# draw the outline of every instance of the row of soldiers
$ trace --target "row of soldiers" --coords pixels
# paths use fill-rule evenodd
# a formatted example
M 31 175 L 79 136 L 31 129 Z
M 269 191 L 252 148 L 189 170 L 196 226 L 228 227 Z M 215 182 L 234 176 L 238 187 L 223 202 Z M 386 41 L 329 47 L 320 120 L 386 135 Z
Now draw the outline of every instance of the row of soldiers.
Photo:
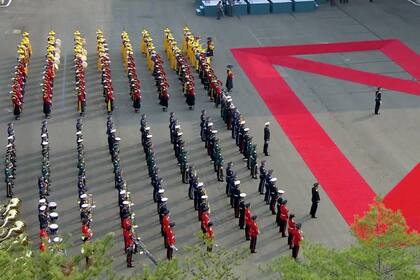
M 15 139 L 14 128 L 13 123 L 9 123 L 8 126 L 7 133 L 8 137 L 7 138 L 8 142 L 6 147 L 5 168 L 4 172 L 5 176 L 6 190 L 6 196 L 11 199 L 14 195 L 13 191 L 15 184 L 17 162 L 16 151 Z
M 85 155 L 83 134 L 82 132 L 83 126 L 82 119 L 78 118 L 76 124 L 76 138 L 78 161 L 77 165 L 78 173 L 78 179 L 77 184 L 79 201 L 78 202 L 80 211 L 81 225 L 81 238 L 84 243 L 89 242 L 93 236 L 91 228 L 92 224 L 92 210 L 96 207 L 94 204 L 92 194 L 89 194 L 87 189 L 86 182 L 86 168 Z M 86 257 L 86 262 L 89 266 L 89 259 L 90 258 Z
M 214 170 L 216 172 L 218 180 L 223 182 L 224 178 L 224 161 L 222 153 L 222 149 L 219 143 L 219 140 L 217 135 L 218 131 L 213 128 L 213 123 L 210 118 L 206 116 L 206 111 L 202 110 L 200 118 L 201 118 L 200 127 L 200 134 L 201 140 L 205 143 L 205 147 L 207 150 L 207 152 L 210 157 L 213 164 Z
M 217 107 L 220 103 L 220 100 L 223 89 L 222 88 L 222 83 L 217 77 L 210 63 L 212 58 L 214 54 L 214 42 L 210 36 L 207 40 L 207 49 L 205 50 L 200 44 L 200 37 L 194 36 L 191 32 L 188 27 L 185 27 L 183 34 L 182 53 L 186 55 L 191 64 L 192 64 L 199 75 L 199 77 L 209 97 L 210 101 L 214 102 Z
M 127 188 L 127 184 L 122 175 L 122 171 L 119 154 L 120 149 L 119 146 L 120 138 L 116 136 L 116 130 L 114 127 L 112 117 L 108 115 L 107 124 L 107 134 L 109 151 L 113 165 L 113 169 L 116 189 L 118 194 L 118 203 L 120 211 L 121 227 L 122 227 L 125 247 L 124 247 L 127 259 L 127 267 L 133 267 L 132 260 L 133 254 L 138 253 L 140 248 L 139 241 L 134 231 L 137 227 L 134 220 L 135 214 L 132 210 L 133 204 L 131 200 L 130 193 Z
M 178 249 L 175 246 L 175 236 L 173 230 L 175 223 L 171 221 L 170 216 L 170 212 L 167 204 L 168 198 L 164 196 L 163 179 L 158 175 L 159 169 L 156 162 L 154 150 L 152 140 L 152 135 L 150 131 L 150 127 L 147 124 L 146 116 L 144 113 L 141 118 L 140 124 L 141 140 L 145 155 L 149 173 L 149 177 L 151 178 L 151 182 L 153 189 L 153 199 L 156 204 L 157 208 L 157 212 L 159 216 L 159 220 L 161 225 L 161 233 L 163 237 L 164 241 L 164 246 L 167 250 L 167 258 L 168 260 L 172 259 L 173 255 L 173 251 Z
M 47 41 L 48 41 L 47 51 L 46 58 L 46 65 L 45 65 L 42 79 L 43 79 L 42 85 L 43 101 L 43 111 L 45 118 L 49 118 L 51 112 L 53 93 L 53 88 L 55 75 L 59 68 L 60 62 L 61 44 L 61 40 L 55 37 L 55 31 L 50 31 Z
M 58 236 L 58 229 L 59 227 L 57 223 L 58 217 L 56 202 L 48 201 L 48 196 L 50 195 L 51 187 L 50 173 L 49 146 L 48 136 L 47 121 L 43 119 L 41 127 L 41 150 L 42 154 L 41 175 L 38 179 L 39 194 L 38 215 L 40 226 L 40 230 L 39 234 L 40 238 L 40 244 L 39 248 L 41 252 L 47 250 L 47 245 L 51 243 L 58 245 L 62 242 L 62 238 Z
M 195 89 L 194 78 L 190 70 L 189 64 L 186 58 L 182 53 L 177 44 L 170 29 L 166 28 L 164 31 L 164 48 L 171 67 L 177 74 L 181 83 L 183 93 L 186 98 L 186 102 L 190 110 L 192 110 L 195 104 Z
M 226 95 L 222 95 L 221 104 L 221 116 L 226 125 L 226 129 L 231 130 L 232 139 L 235 139 L 235 142 L 247 163 L 247 167 L 250 171 L 251 178 L 257 179 L 258 172 L 257 159 L 257 145 L 252 143 L 253 138 L 249 132 L 250 128 L 246 127 L 246 122 L 243 116 L 235 105 L 233 104 L 231 96 Z
M 22 111 L 24 95 L 25 93 L 26 77 L 27 79 L 29 61 L 32 54 L 32 48 L 29 37 L 29 33 L 23 31 L 21 41 L 17 48 L 18 57 L 17 58 L 17 63 L 14 74 L 11 91 L 10 91 L 13 108 L 13 112 L 16 120 L 20 119 L 20 115 Z
M 189 183 L 189 187 L 188 194 L 189 198 L 194 200 L 194 209 L 197 211 L 198 219 L 201 223 L 201 229 L 203 233 L 204 239 L 207 246 L 207 251 L 211 252 L 213 247 L 214 237 L 213 224 L 210 220 L 210 206 L 208 200 L 208 196 L 203 182 L 199 182 L 199 178 L 196 173 L 193 166 L 188 166 L 187 153 L 184 147 L 184 141 L 182 138 L 183 132 L 175 116 L 175 113 L 171 112 L 169 120 L 170 136 L 171 143 L 174 145 L 174 152 L 181 169 L 182 179 L 183 183 Z
M 121 35 L 122 44 L 121 45 L 121 54 L 124 67 L 126 73 L 128 77 L 130 90 L 130 96 L 133 103 L 133 107 L 136 113 L 139 112 L 141 105 L 141 101 L 140 82 L 137 75 L 135 58 L 133 48 L 131 43 L 129 37 L 128 33 L 124 31 Z
M 292 256 L 296 258 L 299 250 L 300 242 L 303 238 L 301 230 L 301 224 L 296 224 L 293 213 L 289 215 L 289 211 L 287 207 L 287 200 L 283 196 L 285 191 L 280 189 L 276 186 L 277 178 L 273 177 L 273 170 L 266 171 L 266 162 L 262 160 L 260 168 L 260 182 L 258 188 L 259 193 L 262 195 L 265 187 L 265 194 L 264 199 L 272 214 L 276 216 L 276 223 L 279 227 L 279 231 L 283 237 L 287 237 L 286 230 L 288 231 L 288 242 L 289 248 L 293 250 Z M 247 166 L 251 171 L 251 176 L 256 179 L 258 174 L 256 145 L 252 145 L 252 138 L 249 134 L 249 128 L 245 127 L 246 122 L 238 109 L 234 104 L 231 96 L 223 94 L 221 101 L 221 116 L 226 124 L 227 129 L 232 131 L 232 136 L 244 157 L 247 161 Z M 268 156 L 268 141 L 270 140 L 269 123 L 265 123 L 264 136 L 264 153 Z M 229 188 L 235 185 L 232 178 L 226 192 L 229 196 Z M 232 173 L 229 165 L 225 173 L 229 177 Z
M 98 56 L 97 64 L 98 70 L 101 76 L 101 81 L 103 88 L 103 95 L 106 106 L 107 112 L 108 114 L 112 114 L 114 106 L 113 88 L 112 83 L 110 65 L 111 65 L 109 52 L 108 45 L 103 35 L 102 31 L 98 29 L 96 33 L 97 43 L 96 47 Z
M 183 135 L 180 125 L 179 125 L 174 112 L 170 112 L 169 123 L 170 140 L 173 145 L 174 152 L 178 162 L 183 183 L 188 184 L 188 173 L 189 165 L 187 156 L 188 152 L 185 150 L 184 143 L 185 143 L 182 137 Z
M 85 74 L 85 70 L 87 66 L 87 51 L 85 46 L 87 41 L 81 35 L 80 31 L 75 31 L 74 34 L 74 50 L 73 48 L 75 75 L 75 81 L 76 89 L 75 87 L 77 98 L 77 112 L 79 112 L 80 116 L 84 116 L 85 112 L 86 102 L 86 87 Z
M 162 107 L 162 111 L 167 111 L 170 96 L 168 91 L 169 85 L 163 65 L 163 61 L 161 57 L 157 52 L 153 44 L 153 40 L 147 30 L 143 30 L 142 33 L 141 46 L 141 50 L 142 54 L 146 57 L 148 69 L 150 73 L 151 72 L 155 79 L 155 83 L 157 88 L 158 93 L 159 103 Z

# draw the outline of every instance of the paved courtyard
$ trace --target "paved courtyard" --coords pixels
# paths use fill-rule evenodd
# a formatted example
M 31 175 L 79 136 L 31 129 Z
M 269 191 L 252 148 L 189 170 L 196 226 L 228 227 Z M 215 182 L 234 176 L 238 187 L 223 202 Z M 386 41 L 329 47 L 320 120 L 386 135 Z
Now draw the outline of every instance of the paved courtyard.
M 180 45 L 183 26 L 189 26 L 193 33 L 205 38 L 209 36 L 214 38 L 216 46 L 214 66 L 220 79 L 225 80 L 225 65 L 236 64 L 233 98 L 242 113 L 258 146 L 259 160 L 263 159 L 262 148 L 263 124 L 268 120 L 272 125 L 271 157 L 265 158 L 278 179 L 279 186 L 285 189 L 290 209 L 302 223 L 306 239 L 338 248 L 351 244 L 353 240 L 347 224 L 321 187 L 321 203 L 317 220 L 309 220 L 310 187 L 316 180 L 231 54 L 231 48 L 388 39 L 397 38 L 420 54 L 420 8 L 404 0 L 351 0 L 348 5 L 331 7 L 326 3 L 313 13 L 234 17 L 217 19 L 195 16 L 193 0 L 147 0 L 46 1 L 15 0 L 9 8 L 0 10 L 0 129 L 1 158 L 4 158 L 7 123 L 13 120 L 9 95 L 11 78 L 16 59 L 16 46 L 20 39 L 20 30 L 29 31 L 33 49 L 22 117 L 15 124 L 18 163 L 15 194 L 23 200 L 22 215 L 31 238 L 37 247 L 39 225 L 36 211 L 38 196 L 37 178 L 41 172 L 40 125 L 43 118 L 40 86 L 48 31 L 53 29 L 62 41 L 61 67 L 55 78 L 52 116 L 48 121 L 51 163 L 52 189 L 50 200 L 58 202 L 60 234 L 70 233 L 73 246 L 70 253 L 80 249 L 80 219 L 77 194 L 77 157 L 75 141 L 76 97 L 74 93 L 73 50 L 73 32 L 78 29 L 87 40 L 89 66 L 86 73 L 87 91 L 87 106 L 83 129 L 87 159 L 87 186 L 96 203 L 93 218 L 93 239 L 112 231 L 116 233 L 114 246 L 110 254 L 115 260 L 115 269 L 130 273 L 140 270 L 141 265 L 130 271 L 125 269 L 122 233 L 119 222 L 117 199 L 106 139 L 106 113 L 101 84 L 96 67 L 95 28 L 102 29 L 110 47 L 112 77 L 115 93 L 114 123 L 121 140 L 121 158 L 124 174 L 130 190 L 139 227 L 137 231 L 150 251 L 158 258 L 164 258 L 165 254 L 144 155 L 140 142 L 139 121 L 140 115 L 133 112 L 120 54 L 120 35 L 123 30 L 128 32 L 134 47 L 142 93 L 142 112 L 147 114 L 159 165 L 173 219 L 176 223 L 177 255 L 185 254 L 183 247 L 198 242 L 194 234 L 201 229 L 191 202 L 187 197 L 187 185 L 182 184 L 169 139 L 168 114 L 160 111 L 153 78 L 147 71 L 146 62 L 139 50 L 141 30 L 148 29 L 163 56 L 163 28 L 170 27 Z M 419 139 L 420 97 L 385 90 L 380 117 L 372 116 L 375 88 L 278 67 L 300 99 L 377 194 L 386 195 L 420 160 Z M 217 243 L 224 247 L 237 249 L 248 247 L 224 192 L 225 184 L 217 182 L 199 134 L 200 109 L 205 108 L 212 118 L 219 135 L 226 163 L 232 161 L 258 221 L 261 231 L 257 247 L 259 252 L 244 260 L 243 268 L 251 263 L 261 264 L 288 251 L 285 240 L 281 238 L 266 205 L 257 193 L 258 180 L 252 180 L 239 152 L 213 104 L 208 99 L 196 77 L 197 98 L 195 111 L 188 111 L 176 75 L 166 65 L 171 87 L 170 111 L 174 111 L 183 129 L 190 161 L 207 187 Z M 407 73 L 379 52 L 371 52 L 310 55 L 306 58 L 400 78 L 412 78 Z M 135 255 L 136 262 L 150 263 L 145 257 Z M 254 279 L 258 271 L 248 272 L 247 277 Z M 1 202 L 7 201 L 3 192 Z

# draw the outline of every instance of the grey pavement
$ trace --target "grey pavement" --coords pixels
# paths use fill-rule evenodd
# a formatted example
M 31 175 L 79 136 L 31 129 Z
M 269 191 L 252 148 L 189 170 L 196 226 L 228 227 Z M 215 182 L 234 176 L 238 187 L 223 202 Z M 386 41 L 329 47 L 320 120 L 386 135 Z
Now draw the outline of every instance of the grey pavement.
M 18 164 L 15 194 L 23 199 L 22 214 L 34 246 L 38 246 L 37 191 L 37 177 L 40 173 L 40 124 L 43 117 L 40 85 L 48 30 L 54 29 L 63 41 L 61 67 L 55 80 L 52 117 L 48 121 L 51 148 L 52 188 L 51 200 L 58 202 L 60 233 L 71 234 L 72 247 L 69 253 L 80 250 L 80 217 L 77 205 L 75 123 L 77 118 L 72 69 L 73 31 L 80 30 L 87 41 L 89 64 L 87 71 L 87 112 L 84 123 L 88 187 L 96 202 L 93 225 L 94 239 L 112 231 L 116 233 L 114 246 L 110 254 L 115 260 L 115 268 L 129 275 L 141 269 L 140 264 L 133 270 L 125 269 L 122 234 L 119 224 L 117 195 L 113 186 L 112 165 L 108 154 L 105 133 L 106 116 L 100 81 L 96 68 L 95 35 L 96 28 L 102 29 L 111 49 L 112 73 L 116 99 L 114 118 L 118 134 L 121 138 L 121 159 L 125 177 L 132 195 L 139 233 L 147 246 L 156 257 L 163 259 L 165 255 L 149 179 L 140 142 L 139 115 L 133 112 L 128 93 L 128 81 L 124 74 L 119 52 L 120 34 L 124 29 L 128 32 L 135 48 L 143 99 L 141 111 L 147 114 L 173 220 L 177 223 L 175 230 L 180 255 L 185 254 L 183 247 L 198 242 L 194 234 L 201 229 L 191 202 L 187 197 L 187 186 L 181 182 L 169 139 L 168 114 L 160 111 L 152 76 L 147 72 L 145 60 L 139 50 L 140 31 L 147 28 L 162 53 L 163 28 L 170 26 L 180 45 L 184 25 L 203 38 L 212 36 L 216 44 L 215 69 L 221 79 L 225 80 L 225 64 L 235 64 L 229 48 L 398 38 L 415 51 L 420 52 L 420 8 L 404 0 L 361 1 L 355 0 L 344 6 L 331 7 L 325 3 L 314 13 L 234 17 L 226 17 L 219 21 L 214 18 L 198 17 L 194 14 L 194 1 L 176 0 L 147 1 L 143 0 L 49 1 L 15 0 L 9 8 L 0 10 L 0 96 L 1 158 L 6 144 L 6 124 L 13 119 L 8 92 L 16 57 L 15 48 L 20 39 L 19 30 L 30 32 L 34 53 L 31 60 L 22 119 L 15 123 Z M 278 67 L 299 97 L 357 169 L 378 194 L 386 194 L 420 159 L 419 141 L 420 101 L 419 97 L 388 91 L 384 95 L 381 117 L 372 117 L 374 88 Z M 199 117 L 201 108 L 205 108 L 213 120 L 218 131 L 226 162 L 233 161 L 252 209 L 257 214 L 261 233 L 258 243 L 258 254 L 248 256 L 237 270 L 252 280 L 261 275 L 256 266 L 287 252 L 286 241 L 280 238 L 273 218 L 257 192 L 257 181 L 251 179 L 242 158 L 212 103 L 207 100 L 201 85 L 197 83 L 196 110 L 188 111 L 175 74 L 166 66 L 171 86 L 170 112 L 174 110 L 183 128 L 190 160 L 195 166 L 209 193 L 212 218 L 215 224 L 216 243 L 228 248 L 240 249 L 248 246 L 224 194 L 224 184 L 217 182 L 203 144 L 199 139 Z M 290 208 L 302 222 L 306 239 L 339 248 L 353 243 L 348 226 L 322 189 L 318 220 L 309 220 L 310 188 L 315 179 L 240 68 L 236 66 L 233 99 L 244 115 L 259 148 L 259 159 L 263 159 L 262 150 L 263 123 L 267 121 L 272 123 L 271 157 L 266 158 L 287 195 Z M 306 56 L 316 60 L 397 77 L 409 78 L 408 74 L 378 52 Z M 135 256 L 136 263 L 150 263 L 144 256 Z

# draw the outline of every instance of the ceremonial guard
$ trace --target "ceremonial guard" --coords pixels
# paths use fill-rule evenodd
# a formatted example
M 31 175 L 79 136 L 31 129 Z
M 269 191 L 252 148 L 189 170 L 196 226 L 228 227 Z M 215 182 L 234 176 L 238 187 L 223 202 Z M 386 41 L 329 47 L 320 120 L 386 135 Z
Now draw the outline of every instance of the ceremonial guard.
M 303 239 L 303 233 L 301 230 L 301 223 L 297 223 L 296 225 L 296 229 L 294 231 L 293 236 L 293 240 L 292 245 L 293 243 L 292 253 L 292 257 L 295 259 L 297 259 L 300 247 L 300 243 Z
M 266 166 L 266 162 L 264 159 L 261 163 L 259 170 L 260 176 L 259 175 L 260 180 L 258 190 L 261 195 L 264 194 L 264 190 L 266 182 L 266 178 L 267 170 L 265 164 Z
M 85 47 L 86 41 L 81 35 L 80 31 L 76 31 L 74 34 L 74 52 L 75 74 L 76 84 L 77 106 L 77 110 L 82 117 L 85 113 L 86 101 L 86 89 L 85 74 L 85 70 L 87 67 L 87 51 Z
M 375 93 L 375 108 L 374 113 L 375 115 L 379 115 L 380 114 L 379 112 L 380 106 L 382 102 L 382 97 L 381 99 L 382 93 L 382 88 L 380 87 L 378 87 Z
M 54 30 L 49 32 L 46 60 L 46 64 L 44 68 L 43 83 L 42 82 L 43 104 L 43 110 L 45 118 L 49 118 L 51 112 L 53 92 L 53 87 L 55 75 L 60 63 L 60 54 L 61 40 L 55 38 L 55 34 Z
M 292 249 L 293 247 L 293 235 L 296 229 L 296 223 L 294 218 L 295 216 L 294 214 L 290 214 L 289 216 L 288 223 L 288 241 L 289 249 Z
M 112 114 L 114 107 L 113 87 L 112 83 L 110 66 L 111 62 L 110 59 L 108 46 L 106 41 L 101 30 L 97 30 L 96 34 L 97 38 L 98 70 L 101 75 L 101 80 L 103 87 L 103 94 L 105 103 L 108 115 Z
M 314 183 L 314 184 L 312 188 L 312 199 L 311 197 L 312 205 L 310 210 L 310 214 L 311 218 L 317 218 L 316 215 L 317 210 L 320 199 L 319 192 L 319 183 Z
M 206 57 L 210 58 L 210 62 L 211 60 L 212 59 L 214 55 L 214 51 L 215 47 L 213 40 L 211 37 L 208 37 L 207 40 L 207 46 L 206 53 Z
M 265 123 L 264 134 L 264 146 L 263 151 L 265 155 L 265 156 L 269 156 L 268 150 L 270 138 L 270 129 L 269 127 L 270 123 L 268 122 Z
M 256 222 L 257 216 L 255 215 L 251 217 L 251 223 L 249 228 L 250 242 L 250 247 L 251 253 L 256 253 L 256 248 L 257 238 L 259 234 L 260 233 L 259 228 Z
M 134 57 L 134 52 L 127 32 L 123 32 L 121 35 L 122 42 L 121 49 L 121 54 L 123 63 L 127 76 L 129 80 L 130 94 L 131 99 L 133 103 L 133 107 L 135 112 L 139 112 L 141 105 L 141 101 L 140 82 L 137 75 L 135 58 Z
M 12 87 L 10 92 L 13 108 L 13 112 L 16 120 L 19 120 L 22 110 L 25 91 L 26 80 L 28 72 L 28 66 L 29 62 L 32 52 L 32 47 L 30 41 L 28 32 L 23 32 L 21 41 L 17 48 L 18 57 L 17 58 L 17 64 L 15 68 L 14 76 L 12 80 Z
M 226 88 L 229 93 L 232 91 L 233 87 L 233 79 L 234 77 L 232 69 L 234 67 L 231 65 L 227 65 L 227 72 L 226 85 L 225 83 Z
M 280 209 L 280 225 L 279 232 L 281 232 L 282 236 L 282 237 L 286 237 L 286 229 L 288 218 L 289 212 L 287 206 L 287 201 L 285 198 L 282 202 Z

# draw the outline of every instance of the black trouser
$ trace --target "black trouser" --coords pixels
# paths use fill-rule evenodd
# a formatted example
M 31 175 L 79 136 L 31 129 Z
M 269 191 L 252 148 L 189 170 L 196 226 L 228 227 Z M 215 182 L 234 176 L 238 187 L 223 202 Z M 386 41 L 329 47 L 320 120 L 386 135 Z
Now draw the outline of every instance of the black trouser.
M 257 236 L 251 236 L 250 247 L 251 253 L 255 252 L 256 248 L 257 238 Z
M 312 202 L 312 205 L 310 211 L 310 215 L 313 217 L 317 216 L 316 215 L 317 208 L 318 206 L 318 202 Z
M 266 203 L 267 204 L 271 203 L 270 202 L 270 192 L 268 187 L 266 187 L 265 190 L 265 195 L 264 200 Z
M 289 249 L 292 249 L 292 243 L 293 237 L 292 233 L 289 232 L 288 235 L 288 241 Z
M 167 259 L 170 260 L 172 259 L 173 253 L 173 248 L 169 246 L 167 246 Z
M 286 234 L 285 234 L 287 222 L 286 220 L 280 220 L 280 225 L 279 232 L 283 233 L 282 234 L 282 237 L 286 237 Z
M 292 257 L 296 259 L 297 258 L 300 246 L 295 246 L 297 245 L 293 246 L 292 251 Z
M 246 240 L 250 240 L 249 229 L 249 225 L 246 225 L 245 228 L 245 234 Z
M 258 190 L 260 194 L 264 194 L 265 179 L 263 176 L 263 179 L 260 175 L 260 181 Z
M 266 156 L 268 155 L 268 148 L 269 142 L 268 141 L 264 141 L 263 151 Z
M 132 250 L 128 249 L 127 254 L 127 261 L 126 259 L 127 263 L 127 267 L 132 267 L 132 254 L 133 256 Z
M 375 101 L 375 109 L 374 113 L 377 114 L 379 113 L 380 106 L 381 102 L 379 101 Z

